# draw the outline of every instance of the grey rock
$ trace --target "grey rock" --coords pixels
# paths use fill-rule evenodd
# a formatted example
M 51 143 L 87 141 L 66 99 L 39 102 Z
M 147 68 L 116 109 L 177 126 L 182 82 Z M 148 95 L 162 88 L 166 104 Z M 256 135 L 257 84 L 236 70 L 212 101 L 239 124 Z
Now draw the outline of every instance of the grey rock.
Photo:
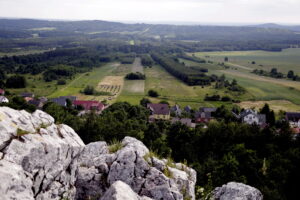
M 165 199 L 176 200 L 186 198 L 195 199 L 194 190 L 196 179 L 196 172 L 184 165 L 180 164 L 174 164 L 175 168 L 171 168 L 166 165 L 167 161 L 149 157 L 149 151 L 142 142 L 130 137 L 125 137 L 122 142 L 123 147 L 115 153 L 109 153 L 106 143 L 92 143 L 87 145 L 78 159 L 81 162 L 79 170 L 79 175 L 76 182 L 77 194 L 77 199 L 83 199 L 91 197 L 103 196 L 110 186 L 119 181 L 121 181 L 126 184 L 138 195 L 148 197 L 154 199 Z M 96 194 L 88 194 L 88 188 L 93 188 L 99 192 Z M 172 176 L 168 178 L 163 172 L 167 167 Z M 85 174 L 89 171 L 88 175 Z
M 181 200 L 185 198 L 195 199 L 194 190 L 196 179 L 196 174 L 194 170 L 180 163 L 175 163 L 167 167 L 167 160 L 161 160 L 150 156 L 148 148 L 141 142 L 135 138 L 125 137 L 122 142 L 123 147 L 114 153 L 110 153 L 106 142 L 96 142 L 85 145 L 73 129 L 65 125 L 56 125 L 53 118 L 49 115 L 39 110 L 31 114 L 25 111 L 19 111 L 4 107 L 0 107 L 0 200 L 13 199 L 38 200 L 83 199 L 124 199 L 148 200 L 152 199 Z M 21 129 L 22 135 L 18 135 Z M 164 173 L 167 169 L 168 174 Z
M 240 183 L 233 182 L 229 182 L 221 187 L 217 187 L 212 193 L 212 197 L 209 199 L 214 200 L 262 200 L 263 198 L 263 196 L 261 192 L 257 189 L 253 187 Z
M 0 188 L 10 188 L 5 192 L 0 194 L 6 195 L 2 199 L 60 199 L 64 197 L 74 199 L 76 193 L 75 184 L 78 167 L 77 159 L 84 147 L 84 143 L 82 141 L 72 128 L 65 125 L 58 125 L 54 124 L 54 119 L 49 115 L 39 110 L 31 114 L 25 111 L 19 111 L 4 107 L 0 107 L 0 149 L 2 156 L 0 176 L 4 176 L 2 180 L 6 180 L 0 182 Z M 24 134 L 17 136 L 21 129 Z M 8 167 L 12 170 L 3 171 Z M 18 194 L 20 196 L 14 197 Z

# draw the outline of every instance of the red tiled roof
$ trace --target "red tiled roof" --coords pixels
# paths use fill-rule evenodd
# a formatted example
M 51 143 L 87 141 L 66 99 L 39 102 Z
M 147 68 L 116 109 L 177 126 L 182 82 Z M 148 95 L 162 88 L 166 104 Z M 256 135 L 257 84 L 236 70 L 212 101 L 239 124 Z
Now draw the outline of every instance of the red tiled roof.
M 152 112 L 152 114 L 162 115 L 166 115 L 170 114 L 170 110 L 168 105 L 166 104 L 147 104 L 147 108 L 149 108 Z
M 83 106 L 85 110 L 90 110 L 95 109 L 99 111 L 103 110 L 104 106 L 101 102 L 95 101 L 88 101 L 76 100 L 72 103 L 76 106 L 80 105 Z

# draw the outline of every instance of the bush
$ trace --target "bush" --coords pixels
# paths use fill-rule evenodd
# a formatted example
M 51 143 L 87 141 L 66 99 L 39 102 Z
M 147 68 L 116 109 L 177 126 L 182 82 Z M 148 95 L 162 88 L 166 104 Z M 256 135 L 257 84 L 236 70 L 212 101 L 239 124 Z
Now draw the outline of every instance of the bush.
M 6 87 L 9 88 L 25 88 L 26 86 L 26 79 L 22 76 L 17 75 L 13 76 L 7 79 L 6 83 Z
M 148 93 L 149 96 L 152 97 L 158 97 L 159 95 L 157 91 L 153 90 L 149 90 Z
M 96 92 L 95 91 L 93 86 L 88 86 L 90 85 L 86 86 L 83 92 L 85 95 L 92 95 Z
M 139 72 L 135 72 L 137 73 L 131 73 L 127 74 L 125 78 L 129 80 L 145 80 L 146 76 L 145 78 L 145 75 Z
M 140 104 L 142 106 L 147 107 L 147 104 L 152 102 L 148 99 L 146 98 L 142 98 L 144 99 L 141 99 Z
M 219 101 L 221 97 L 219 96 L 221 95 L 215 95 L 209 96 L 207 94 L 204 100 L 207 101 Z
M 57 85 L 65 85 L 66 83 L 66 81 L 61 79 L 62 80 L 58 80 L 57 83 Z
M 225 96 L 221 98 L 221 101 L 226 102 L 228 102 L 232 100 L 230 97 L 226 96 Z

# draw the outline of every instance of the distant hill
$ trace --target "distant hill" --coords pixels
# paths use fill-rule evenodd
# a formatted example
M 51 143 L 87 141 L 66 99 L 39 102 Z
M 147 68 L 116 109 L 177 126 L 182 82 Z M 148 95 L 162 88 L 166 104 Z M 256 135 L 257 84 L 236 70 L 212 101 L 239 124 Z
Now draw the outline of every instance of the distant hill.
M 265 24 L 256 25 L 253 27 L 266 28 L 279 29 L 283 29 L 287 30 L 300 32 L 300 25 L 290 26 L 286 25 L 282 25 L 273 23 L 267 23 Z
M 247 39 L 251 40 L 259 38 L 260 39 L 268 39 L 271 37 L 280 38 L 294 34 L 289 29 L 278 29 L 274 24 L 274 29 L 270 30 L 265 30 L 267 26 L 261 25 L 257 27 L 217 26 L 202 26 L 196 25 L 192 26 L 182 25 L 165 25 L 143 24 L 129 24 L 96 20 L 90 21 L 51 21 L 43 20 L 21 19 L 0 19 L 0 30 L 5 31 L 12 31 L 36 33 L 54 32 L 61 34 L 61 32 L 84 33 L 94 34 L 106 32 L 120 33 L 125 34 L 135 34 L 146 36 L 160 36 L 168 39 L 191 40 L 203 40 L 212 39 L 217 40 L 232 39 L 236 40 L 237 39 L 243 40 Z

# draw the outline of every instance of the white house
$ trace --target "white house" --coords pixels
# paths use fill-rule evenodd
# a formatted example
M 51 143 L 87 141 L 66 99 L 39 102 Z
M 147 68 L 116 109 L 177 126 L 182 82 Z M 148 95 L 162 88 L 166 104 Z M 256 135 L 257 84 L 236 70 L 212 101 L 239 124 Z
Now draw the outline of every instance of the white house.
M 251 125 L 252 124 L 262 125 L 266 123 L 266 116 L 263 114 L 258 114 L 257 111 L 251 109 L 247 109 L 243 111 L 239 116 L 239 117 L 242 121 L 243 122 Z
M 4 96 L 0 96 L 0 103 L 9 103 L 9 100 Z

